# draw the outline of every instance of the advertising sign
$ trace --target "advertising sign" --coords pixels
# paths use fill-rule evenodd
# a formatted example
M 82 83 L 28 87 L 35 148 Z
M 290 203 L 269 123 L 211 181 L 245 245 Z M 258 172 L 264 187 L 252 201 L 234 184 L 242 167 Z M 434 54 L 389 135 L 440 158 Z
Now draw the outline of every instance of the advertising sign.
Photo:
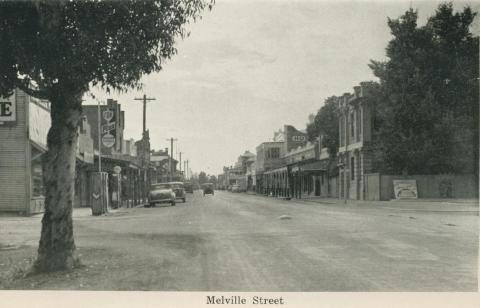
M 120 174 L 122 170 L 120 166 L 115 166 L 113 169 L 114 173 L 119 174 Z
M 8 123 L 12 123 L 16 122 L 16 106 L 15 95 L 6 98 L 2 97 L 0 97 L 0 124 Z
M 115 122 L 112 122 L 102 125 L 102 134 L 108 133 L 109 131 L 114 130 L 115 130 L 116 125 Z
M 110 134 L 107 134 L 102 137 L 102 143 L 105 147 L 109 148 L 113 146 L 115 143 L 115 138 L 114 136 Z
M 113 110 L 109 109 L 108 109 L 102 112 L 102 114 L 103 118 L 108 122 L 114 117 L 114 113 Z
M 416 180 L 393 180 L 394 191 L 396 200 L 397 199 L 417 199 L 418 197 L 417 187 Z
M 51 126 L 51 118 L 49 109 L 45 108 L 44 104 L 39 103 L 40 101 L 30 97 L 28 117 L 29 117 L 29 138 L 37 144 L 47 150 L 47 138 L 48 132 Z

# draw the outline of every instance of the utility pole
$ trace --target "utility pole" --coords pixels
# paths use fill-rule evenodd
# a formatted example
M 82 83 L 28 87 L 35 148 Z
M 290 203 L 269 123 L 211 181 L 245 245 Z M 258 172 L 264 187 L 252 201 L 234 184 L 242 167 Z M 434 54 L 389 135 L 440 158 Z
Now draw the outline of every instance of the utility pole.
M 186 181 L 188 178 L 187 169 L 186 164 L 187 166 L 187 160 L 185 160 L 184 163 L 184 176 Z
M 98 118 L 97 117 L 98 123 L 98 172 L 101 172 L 102 168 L 101 167 L 101 112 L 100 101 L 98 100 L 98 110 L 97 114 Z
M 177 139 L 171 138 L 166 140 L 171 142 L 171 143 L 169 159 L 169 181 L 172 182 L 173 170 L 172 155 L 173 157 L 173 142 L 179 140 Z
M 188 164 L 189 166 L 189 160 L 186 161 L 186 164 L 187 168 L 186 166 L 187 175 L 190 179 L 190 170 Z
M 181 174 L 182 171 L 182 152 L 179 152 L 179 170 Z
M 157 100 L 154 98 L 147 98 L 146 93 L 145 95 L 144 93 L 143 98 L 134 98 L 134 100 L 139 100 L 143 101 L 143 131 L 145 134 L 146 130 L 146 107 L 147 101 Z

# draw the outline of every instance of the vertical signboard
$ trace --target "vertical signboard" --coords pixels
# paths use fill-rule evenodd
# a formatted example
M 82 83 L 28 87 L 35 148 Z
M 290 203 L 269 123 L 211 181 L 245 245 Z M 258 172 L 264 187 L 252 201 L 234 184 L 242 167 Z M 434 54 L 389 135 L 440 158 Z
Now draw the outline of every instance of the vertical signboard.
M 101 129 L 102 141 L 103 146 L 110 148 L 114 146 L 116 141 L 114 135 L 110 132 L 115 131 L 116 123 L 117 122 L 110 122 L 114 117 L 114 111 L 110 109 L 107 109 L 102 112 L 102 117 L 106 122 L 107 123 L 102 125 Z

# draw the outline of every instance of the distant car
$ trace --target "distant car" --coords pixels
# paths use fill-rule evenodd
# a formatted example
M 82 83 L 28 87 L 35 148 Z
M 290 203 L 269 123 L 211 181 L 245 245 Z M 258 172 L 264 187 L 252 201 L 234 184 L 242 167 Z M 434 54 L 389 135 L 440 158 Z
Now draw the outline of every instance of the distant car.
M 231 191 L 232 192 L 241 192 L 241 190 L 240 185 L 236 184 L 234 184 L 233 186 L 232 184 Z
M 203 193 L 204 197 L 206 194 L 210 194 L 214 195 L 214 192 L 213 183 L 205 183 L 203 184 L 202 185 Z
M 184 184 L 185 192 L 189 193 L 193 193 L 193 184 L 190 182 L 185 182 Z
M 185 204 L 186 200 L 186 195 L 185 191 L 184 184 L 183 182 L 169 182 L 170 186 L 174 192 L 177 200 L 182 200 Z
M 170 203 L 174 207 L 175 203 L 176 196 L 170 184 L 168 183 L 157 183 L 151 185 L 148 197 L 148 203 L 144 206 L 147 207 L 152 207 L 156 205 L 158 203 Z

